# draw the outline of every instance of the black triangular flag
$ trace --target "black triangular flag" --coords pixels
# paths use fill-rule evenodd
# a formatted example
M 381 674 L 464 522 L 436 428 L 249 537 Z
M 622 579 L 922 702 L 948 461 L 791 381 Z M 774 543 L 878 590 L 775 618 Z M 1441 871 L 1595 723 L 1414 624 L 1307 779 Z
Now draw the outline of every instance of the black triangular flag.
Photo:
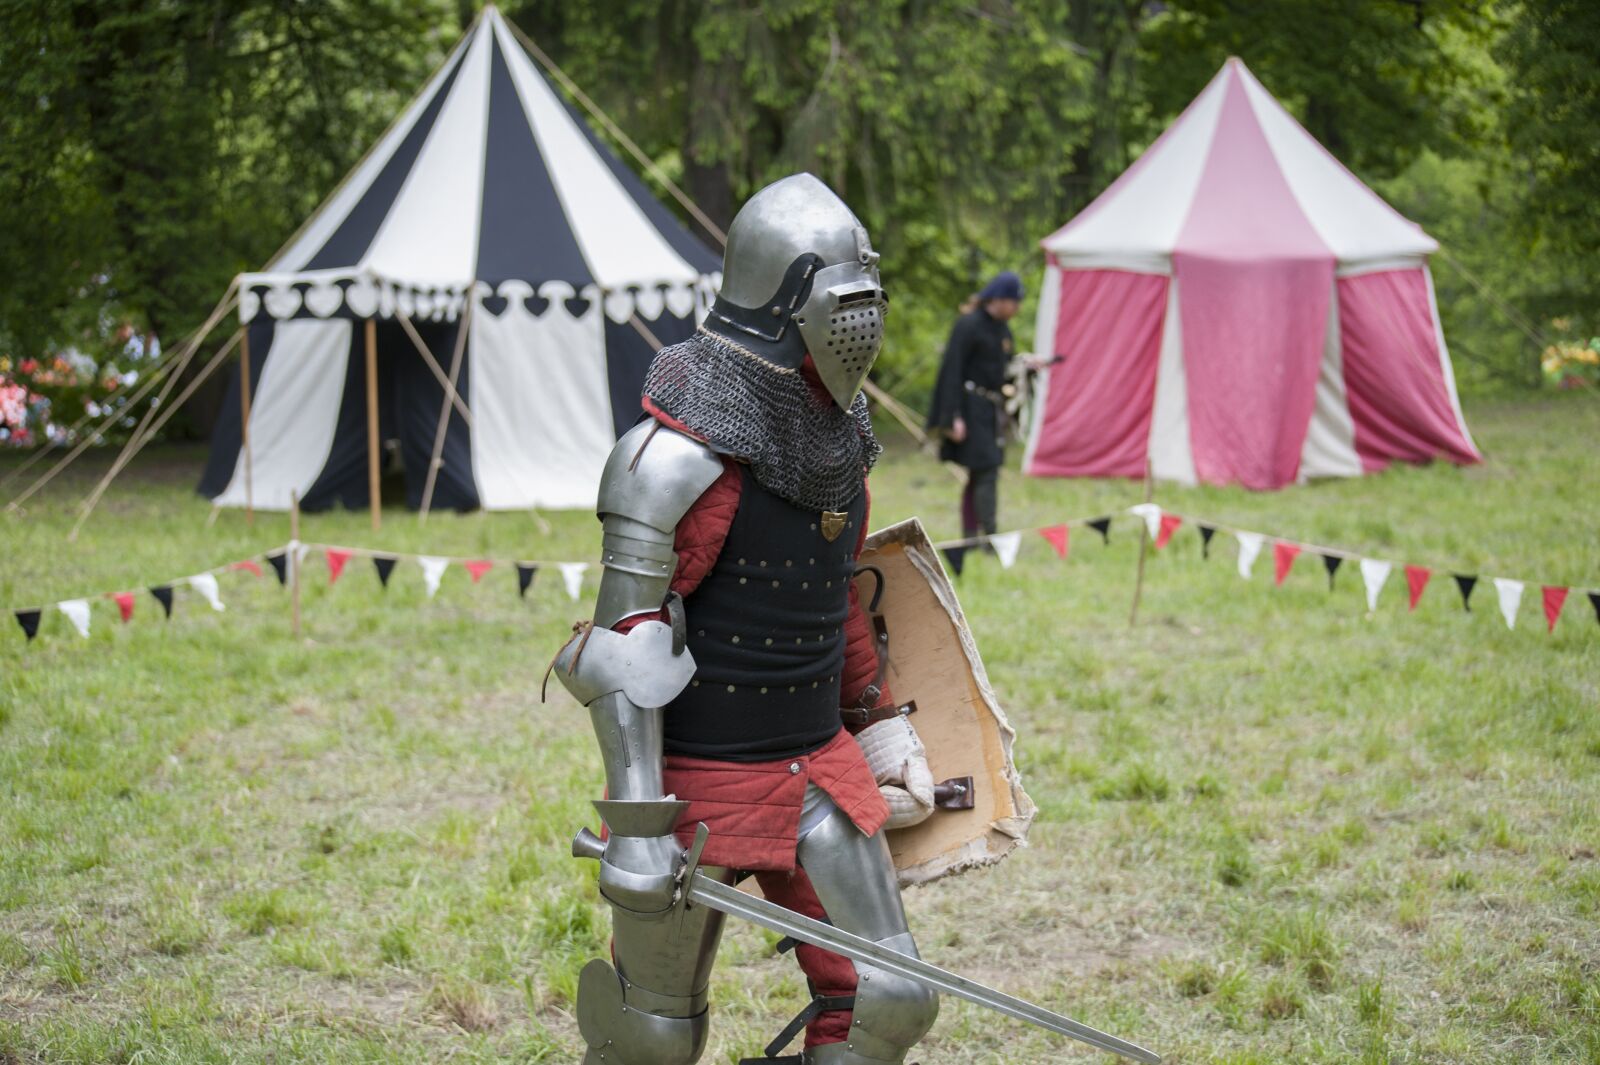
M 962 575 L 964 560 L 968 547 L 960 546 L 942 549 L 954 575 L 958 577 Z
M 1109 545 L 1109 530 L 1112 518 L 1108 517 L 1100 517 L 1087 522 L 1088 526 L 1099 532 L 1103 539 L 1104 544 Z
M 519 598 L 525 598 L 538 570 L 536 565 L 517 563 L 516 567 L 519 591 Z
M 173 604 L 173 590 L 168 584 L 149 587 L 150 594 L 161 604 L 166 618 L 171 618 Z
M 1588 592 L 1587 595 L 1595 611 L 1597 623 L 1600 623 L 1600 592 Z
M 1323 555 L 1322 557 L 1325 568 L 1327 572 L 1328 582 L 1330 592 L 1333 589 L 1335 576 L 1343 560 L 1342 556 L 1330 555 Z
M 397 558 L 379 555 L 373 555 L 373 562 L 382 585 L 386 589 L 388 581 L 397 562 Z
M 1465 610 L 1470 613 L 1470 599 L 1478 579 L 1475 575 L 1454 574 L 1454 579 L 1459 589 Z
M 1198 528 L 1202 537 L 1202 551 L 1203 559 L 1209 559 L 1209 549 L 1212 539 L 1217 531 L 1214 526 L 1199 524 Z
M 36 636 L 40 624 L 41 612 L 39 608 L 29 610 L 14 610 L 14 615 L 29 642 Z
M 272 567 L 281 585 L 287 584 L 287 552 L 280 552 L 275 554 L 270 554 L 265 557 Z

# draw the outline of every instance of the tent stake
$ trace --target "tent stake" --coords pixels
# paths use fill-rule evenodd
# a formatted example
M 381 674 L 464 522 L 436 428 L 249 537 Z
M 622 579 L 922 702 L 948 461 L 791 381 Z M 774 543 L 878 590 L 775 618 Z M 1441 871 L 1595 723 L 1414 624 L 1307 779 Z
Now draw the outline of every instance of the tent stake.
M 378 383 L 376 357 L 376 319 L 368 317 L 365 322 L 365 360 L 367 395 L 369 508 L 371 515 L 371 527 L 375 532 L 381 528 L 381 507 L 379 465 Z
M 299 559 L 300 551 L 300 510 L 297 490 L 291 490 L 290 497 L 291 506 L 290 511 L 291 537 L 286 563 L 289 568 L 292 616 L 292 635 L 297 638 L 301 635 L 301 613 Z
M 1136 624 L 1141 599 L 1145 573 L 1146 557 L 1150 544 L 1148 525 L 1141 516 L 1139 524 L 1141 533 L 1136 582 L 1129 620 L 1130 629 Z M 1153 499 L 1153 467 L 1151 461 L 1147 459 L 1145 482 L 1144 503 L 1150 503 Z

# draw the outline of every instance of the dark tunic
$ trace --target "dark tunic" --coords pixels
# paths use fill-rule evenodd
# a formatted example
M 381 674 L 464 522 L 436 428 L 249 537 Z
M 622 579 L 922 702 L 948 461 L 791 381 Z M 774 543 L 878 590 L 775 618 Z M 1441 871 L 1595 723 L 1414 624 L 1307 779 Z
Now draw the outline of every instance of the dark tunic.
M 828 743 L 840 730 L 840 691 L 845 662 L 845 627 L 858 538 L 866 507 L 866 492 L 859 492 L 846 509 L 847 523 L 832 542 L 820 530 L 821 511 L 799 508 L 763 488 L 746 466 L 740 466 L 742 485 L 737 512 L 711 571 L 684 600 L 689 649 L 697 662 L 694 681 L 666 710 L 664 747 L 670 753 L 737 761 L 761 761 L 802 754 Z
M 949 337 L 933 399 L 927 428 L 948 431 L 958 415 L 967 425 L 966 440 L 958 443 L 946 437 L 939 453 L 942 460 L 954 462 L 974 471 L 990 470 L 1004 464 L 1004 450 L 1002 441 L 1003 413 L 995 402 L 965 388 L 968 381 L 997 395 L 1005 383 L 1006 370 L 1015 349 L 1009 324 L 994 319 L 981 307 L 958 319 Z

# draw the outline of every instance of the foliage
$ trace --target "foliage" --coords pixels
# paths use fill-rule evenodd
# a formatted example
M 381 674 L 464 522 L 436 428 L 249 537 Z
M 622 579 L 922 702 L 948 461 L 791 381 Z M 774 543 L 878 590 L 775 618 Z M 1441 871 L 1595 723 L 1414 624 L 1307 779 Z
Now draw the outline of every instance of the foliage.
M 1600 337 L 1594 337 L 1586 343 L 1565 341 L 1550 345 L 1544 351 L 1541 363 L 1547 382 L 1558 388 L 1568 389 L 1583 387 L 1592 387 L 1600 383 Z
M 448 42 L 437 6 L 402 0 L 325 0 L 315 3 L 237 2 L 34 1 L 0 7 L 0 80 L 8 104 L 0 119 L 0 200 L 8 206 L 0 234 L 0 341 L 18 355 L 43 355 L 67 346 L 93 344 L 106 314 L 130 315 L 157 333 L 177 338 L 202 320 L 233 274 L 266 258 L 392 115 Z
M 817 171 L 858 208 L 879 242 L 894 303 L 880 379 L 914 403 L 925 395 L 955 305 L 1000 267 L 1039 276 L 1038 241 L 1081 209 L 1137 156 L 1232 55 L 1239 55 L 1334 154 L 1442 241 L 1448 266 L 1435 270 L 1442 315 L 1468 390 L 1537 386 L 1545 321 L 1566 315 L 1592 333 L 1600 236 L 1600 167 L 1592 131 L 1600 122 L 1600 69 L 1591 60 L 1600 8 L 1573 0 L 1379 0 L 1360 4 L 1281 0 L 1243 5 L 1222 0 L 889 0 L 867 6 L 842 0 L 507 0 L 506 10 L 721 226 L 758 186 L 796 168 Z M 0 6 L 0 84 L 13 104 L 0 118 L 0 197 L 10 216 L 0 231 L 0 352 L 18 358 L 91 347 L 124 317 L 172 340 L 197 323 L 235 272 L 261 263 L 337 181 L 474 16 L 480 0 L 373 0 L 31 3 Z

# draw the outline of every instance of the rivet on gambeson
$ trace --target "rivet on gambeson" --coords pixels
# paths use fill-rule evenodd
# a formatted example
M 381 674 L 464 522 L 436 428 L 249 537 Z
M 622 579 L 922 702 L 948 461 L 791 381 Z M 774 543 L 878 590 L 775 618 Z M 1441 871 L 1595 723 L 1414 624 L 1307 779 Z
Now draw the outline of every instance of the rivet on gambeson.
M 733 635 L 731 639 L 732 643 L 736 644 L 740 643 L 740 637 L 737 635 Z

